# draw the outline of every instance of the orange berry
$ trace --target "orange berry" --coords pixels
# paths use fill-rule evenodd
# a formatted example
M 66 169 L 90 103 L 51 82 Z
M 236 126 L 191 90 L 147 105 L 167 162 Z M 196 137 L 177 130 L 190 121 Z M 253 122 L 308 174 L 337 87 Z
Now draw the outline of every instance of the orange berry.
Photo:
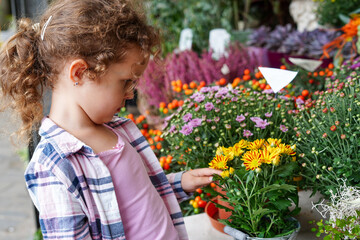
M 164 163 L 163 169 L 166 170 L 170 169 L 170 164 L 166 163 Z
M 152 150 L 156 150 L 154 149 L 156 148 L 155 145 L 151 145 L 150 147 Z
M 167 107 L 168 107 L 168 109 L 172 110 L 173 108 L 173 104 L 171 103 L 169 103 Z
M 280 68 L 281 69 L 286 70 L 287 69 L 285 65 L 281 65 Z
M 185 95 L 191 95 L 193 92 L 194 91 L 190 89 L 186 89 L 188 90 L 185 90 Z
M 328 66 L 329 69 L 333 69 L 334 68 L 334 64 L 333 63 L 329 63 Z
M 195 202 L 199 202 L 201 199 L 201 197 L 200 196 L 196 196 L 195 198 Z
M 163 111 L 164 114 L 167 114 L 168 113 L 168 109 L 166 108 L 164 108 Z
M 185 83 L 185 85 L 184 83 L 182 87 L 184 91 L 185 90 L 188 89 L 189 85 Z
M 226 79 L 225 78 L 221 78 L 219 81 L 220 86 L 221 85 L 225 85 L 226 83 Z
M 324 76 L 325 74 L 325 72 L 324 71 L 320 71 L 319 74 L 320 76 Z
M 309 91 L 305 89 L 305 90 L 302 91 L 302 95 L 303 97 L 307 97 L 309 95 Z
M 247 81 L 251 79 L 251 76 L 249 75 L 244 75 L 243 78 L 244 81 Z
M 211 181 L 210 186 L 213 188 L 217 187 L 216 186 L 216 184 L 212 182 Z
M 160 142 L 156 144 L 156 147 L 159 151 L 162 147 L 162 144 Z
M 171 85 L 174 86 L 176 86 L 176 81 L 171 81 Z
M 179 86 L 181 87 L 182 85 L 182 83 L 180 79 L 176 80 L 176 86 L 180 87 Z
M 250 74 L 250 70 L 249 69 L 245 69 L 244 71 L 244 75 L 249 75 Z
M 204 87 L 205 85 L 206 87 L 206 82 L 205 81 L 201 81 L 200 84 L 200 86 Z
M 172 161 L 172 159 L 166 158 L 166 163 L 170 164 Z
M 181 99 L 178 103 L 179 106 L 182 106 L 184 103 L 183 99 L 182 101 Z
M 165 156 L 161 156 L 163 157 L 160 157 L 159 161 L 160 163 L 164 163 L 166 161 L 166 157 Z
M 315 71 L 313 74 L 314 77 L 317 77 L 318 75 L 317 71 L 316 73 Z
M 329 71 L 327 74 L 328 78 L 329 77 L 333 75 L 333 71 Z
M 190 88 L 195 89 L 197 86 L 198 85 L 194 82 L 190 82 L 190 85 L 189 83 Z

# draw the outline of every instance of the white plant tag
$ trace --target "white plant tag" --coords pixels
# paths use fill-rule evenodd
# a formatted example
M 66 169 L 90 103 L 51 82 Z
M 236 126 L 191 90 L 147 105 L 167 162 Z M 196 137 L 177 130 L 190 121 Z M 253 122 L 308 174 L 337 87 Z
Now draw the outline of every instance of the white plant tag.
M 265 79 L 272 89 L 275 94 L 287 85 L 294 79 L 298 72 L 286 70 L 279 69 L 275 68 L 259 67 L 260 72 L 261 72 Z
M 190 50 L 192 49 L 192 45 L 193 33 L 191 29 L 190 28 L 186 28 L 181 31 L 179 43 L 179 50 L 181 51 Z
M 229 67 L 225 64 L 224 63 L 221 69 L 221 73 L 224 75 L 227 75 L 230 71 Z
M 209 36 L 209 42 L 210 50 L 214 51 L 212 57 L 217 60 L 224 55 L 227 56 L 228 54 L 226 51 L 226 47 L 229 45 L 230 41 L 230 34 L 224 29 L 214 29 L 210 31 Z
M 289 57 L 289 61 L 296 65 L 301 67 L 306 70 L 310 72 L 314 72 L 322 63 L 322 61 L 320 60 L 313 60 L 309 59 L 295 58 Z

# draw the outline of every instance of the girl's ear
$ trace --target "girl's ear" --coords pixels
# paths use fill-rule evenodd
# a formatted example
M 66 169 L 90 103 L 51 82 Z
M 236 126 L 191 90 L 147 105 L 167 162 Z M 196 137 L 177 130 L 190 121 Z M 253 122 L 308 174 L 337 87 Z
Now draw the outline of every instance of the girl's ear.
M 69 72 L 70 76 L 69 76 L 71 80 L 75 86 L 78 85 L 82 84 L 84 81 L 84 74 L 87 69 L 88 69 L 88 65 L 85 60 L 81 59 L 77 59 L 73 61 L 72 61 L 70 65 Z

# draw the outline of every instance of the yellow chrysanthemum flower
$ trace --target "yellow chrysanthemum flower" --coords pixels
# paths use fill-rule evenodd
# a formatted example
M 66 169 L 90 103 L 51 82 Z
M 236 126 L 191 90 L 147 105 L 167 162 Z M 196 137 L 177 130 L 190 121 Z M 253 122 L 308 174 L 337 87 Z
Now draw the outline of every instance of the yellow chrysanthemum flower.
M 230 167 L 229 170 L 229 172 L 231 175 L 234 174 L 235 170 L 234 168 Z
M 281 144 L 280 143 L 279 148 L 281 148 L 281 153 L 288 155 L 291 155 L 292 156 L 296 154 L 296 153 L 292 148 L 290 145 Z
M 220 170 L 223 170 L 228 169 L 227 162 L 229 160 L 228 157 L 221 155 L 216 155 L 213 159 L 209 164 L 209 167 L 212 168 Z
M 240 144 L 236 143 L 233 148 L 234 157 L 235 156 L 237 157 L 243 154 L 244 153 L 244 149 L 243 151 L 242 148 Z
M 280 143 L 281 144 L 282 139 L 281 141 L 281 139 L 268 138 L 267 141 L 266 145 L 273 147 L 277 147 Z
M 235 154 L 234 155 L 233 147 L 228 147 L 230 148 L 224 148 L 223 150 L 223 154 L 229 158 L 229 160 L 232 160 L 233 159 Z
M 269 164 L 273 163 L 274 160 L 279 157 L 279 155 L 280 151 L 275 148 L 273 149 L 270 147 L 260 150 L 261 158 L 261 162 L 264 163 Z
M 234 145 L 238 147 L 236 148 L 246 148 L 248 146 L 249 142 L 246 140 L 243 139 L 241 140 L 237 143 Z
M 256 150 L 264 147 L 264 144 L 265 140 L 263 139 L 258 139 L 254 141 L 249 143 L 247 147 L 250 150 Z
M 221 146 L 219 147 L 218 147 L 216 151 L 216 155 L 223 155 L 224 153 L 224 148 L 226 147 Z
M 254 150 L 246 152 L 243 156 L 242 159 L 246 168 L 246 170 L 253 170 L 257 168 L 261 165 L 261 156 L 259 152 L 260 151 Z
M 221 177 L 224 178 L 228 178 L 230 175 L 229 171 L 227 170 L 221 172 Z

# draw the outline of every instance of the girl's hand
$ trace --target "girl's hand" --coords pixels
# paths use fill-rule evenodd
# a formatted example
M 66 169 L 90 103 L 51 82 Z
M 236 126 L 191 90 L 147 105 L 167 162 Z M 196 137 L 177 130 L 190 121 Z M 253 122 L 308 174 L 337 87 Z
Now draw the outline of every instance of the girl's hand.
M 212 182 L 212 174 L 216 174 L 220 175 L 222 171 L 210 168 L 199 168 L 201 169 L 196 169 L 184 172 L 182 176 L 181 183 L 181 185 L 184 191 L 190 193 L 190 192 L 194 192 L 197 188 L 200 188 L 209 184 Z

